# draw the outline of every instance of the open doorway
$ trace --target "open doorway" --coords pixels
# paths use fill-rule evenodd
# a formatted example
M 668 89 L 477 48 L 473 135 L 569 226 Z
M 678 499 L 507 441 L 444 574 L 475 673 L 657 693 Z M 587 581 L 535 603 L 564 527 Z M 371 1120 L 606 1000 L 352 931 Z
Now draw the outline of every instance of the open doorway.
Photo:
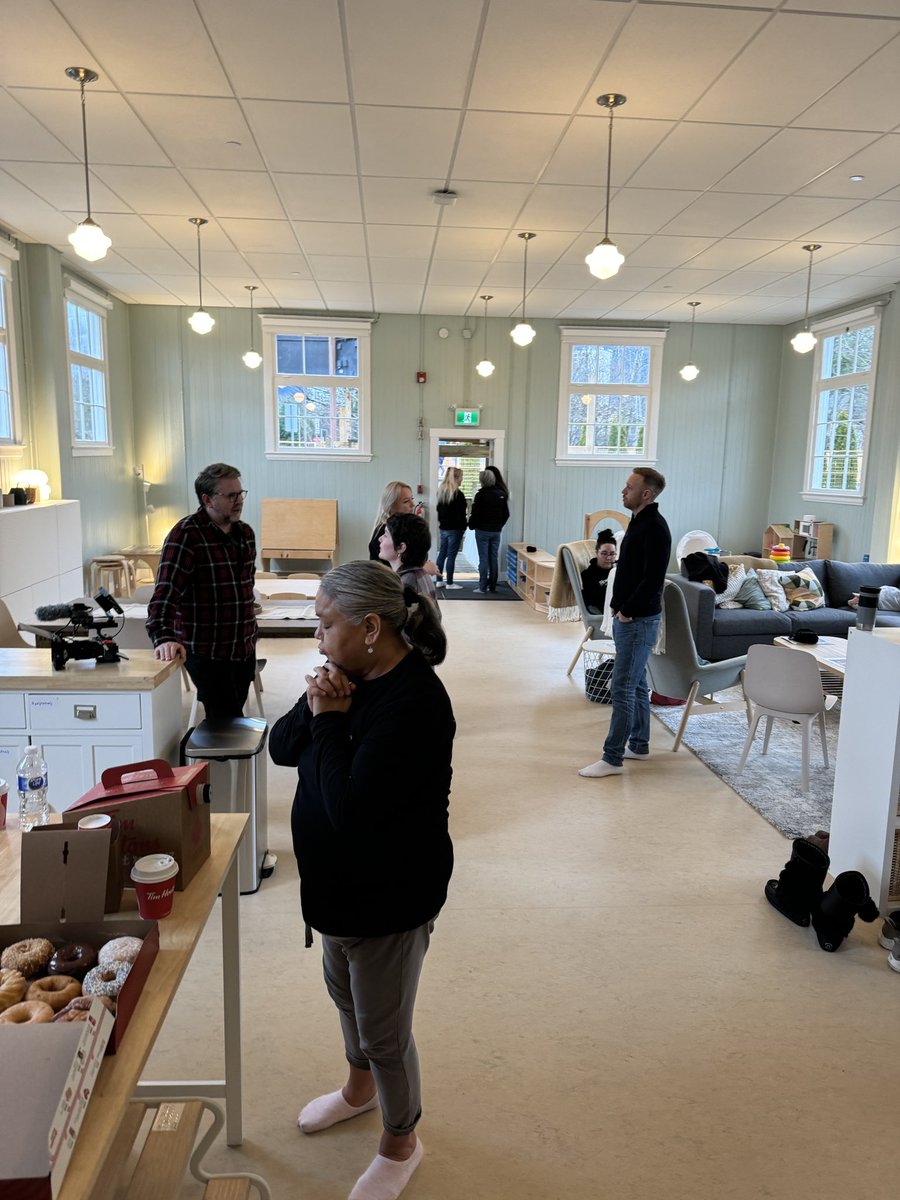
M 440 537 L 437 523 L 436 498 L 438 488 L 447 467 L 459 467 L 463 472 L 462 490 L 470 504 L 474 494 L 479 488 L 479 472 L 494 463 L 505 474 L 505 430 L 481 430 L 468 434 L 453 428 L 429 430 L 431 443 L 429 469 L 431 503 L 428 514 L 435 553 Z M 455 576 L 465 579 L 478 579 L 478 555 L 473 531 L 467 530 L 457 561 Z M 505 559 L 501 553 L 501 567 Z

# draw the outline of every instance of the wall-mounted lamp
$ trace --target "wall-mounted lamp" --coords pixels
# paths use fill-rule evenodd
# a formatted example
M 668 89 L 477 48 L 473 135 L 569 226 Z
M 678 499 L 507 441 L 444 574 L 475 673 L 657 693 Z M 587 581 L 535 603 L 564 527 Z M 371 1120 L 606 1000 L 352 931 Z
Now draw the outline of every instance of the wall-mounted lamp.
M 47 501 L 50 497 L 51 490 L 47 473 L 39 469 L 22 469 L 15 474 L 12 479 L 12 485 L 35 490 L 41 502 Z
M 248 368 L 255 369 L 262 363 L 262 356 L 255 350 L 254 343 L 253 300 L 253 294 L 257 289 L 257 285 L 244 285 L 250 296 L 250 348 L 242 357 L 243 362 Z
M 522 315 L 521 320 L 509 333 L 516 345 L 523 347 L 528 346 L 536 336 L 536 331 L 526 321 L 525 316 L 528 243 L 537 235 L 532 232 L 523 232 L 518 235 L 524 242 L 523 283 Z
M 87 214 L 85 218 L 69 236 L 68 240 L 77 254 L 90 263 L 104 258 L 112 243 L 110 238 L 104 234 L 101 227 L 92 219 L 91 211 L 86 119 L 85 84 L 98 81 L 99 76 L 93 69 L 79 67 L 68 67 L 64 74 L 80 84 L 82 117 L 86 203 Z
M 624 261 L 624 257 L 609 237 L 609 223 L 613 119 L 614 109 L 626 103 L 626 96 L 615 93 L 608 93 L 598 97 L 596 103 L 609 110 L 608 149 L 604 238 L 585 259 L 591 274 L 604 281 L 616 274 Z
M 808 273 L 804 321 L 804 328 L 791 339 L 792 346 L 796 352 L 803 354 L 807 353 L 813 349 L 818 340 L 809 328 L 809 304 L 813 255 L 815 251 L 821 248 L 821 244 L 809 243 L 802 248 L 809 253 Z
M 699 368 L 694 364 L 693 357 L 693 347 L 696 309 L 701 302 L 693 301 L 688 303 L 692 309 L 691 320 L 689 352 L 687 364 L 681 368 L 679 373 L 683 380 L 688 381 L 693 381 L 699 374 Z
M 209 333 L 215 324 L 215 319 L 203 308 L 200 228 L 209 222 L 205 218 L 189 218 L 190 223 L 195 225 L 197 233 L 198 292 L 199 296 L 199 307 L 188 319 L 188 323 L 194 332 L 203 335 Z
M 492 295 L 484 295 L 480 297 L 484 302 L 484 326 L 483 359 L 477 364 L 475 369 L 481 377 L 486 378 L 492 375 L 495 369 L 495 365 L 488 359 L 487 352 L 487 306 L 489 301 L 493 298 Z

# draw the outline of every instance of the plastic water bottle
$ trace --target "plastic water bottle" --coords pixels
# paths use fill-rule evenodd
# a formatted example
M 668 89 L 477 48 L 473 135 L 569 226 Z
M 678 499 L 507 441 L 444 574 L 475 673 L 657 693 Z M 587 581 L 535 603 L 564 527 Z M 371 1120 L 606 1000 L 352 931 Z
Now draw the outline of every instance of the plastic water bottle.
M 17 767 L 17 784 L 20 801 L 20 827 L 23 832 L 30 830 L 35 826 L 46 824 L 49 816 L 49 804 L 47 798 L 48 783 L 47 766 L 37 746 L 32 745 L 26 748 L 24 755 Z

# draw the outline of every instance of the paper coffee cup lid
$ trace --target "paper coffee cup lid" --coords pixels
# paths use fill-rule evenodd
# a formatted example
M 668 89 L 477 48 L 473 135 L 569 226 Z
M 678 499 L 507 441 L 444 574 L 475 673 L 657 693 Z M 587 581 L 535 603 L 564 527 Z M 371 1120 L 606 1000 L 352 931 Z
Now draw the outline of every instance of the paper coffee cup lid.
M 77 828 L 81 830 L 85 830 L 105 828 L 111 824 L 111 817 L 106 814 L 91 814 L 80 819 L 77 824 Z
M 145 883 L 156 883 L 165 881 L 177 873 L 178 865 L 176 861 L 170 854 L 154 854 L 140 858 L 134 863 L 131 873 L 131 877 L 133 881 Z

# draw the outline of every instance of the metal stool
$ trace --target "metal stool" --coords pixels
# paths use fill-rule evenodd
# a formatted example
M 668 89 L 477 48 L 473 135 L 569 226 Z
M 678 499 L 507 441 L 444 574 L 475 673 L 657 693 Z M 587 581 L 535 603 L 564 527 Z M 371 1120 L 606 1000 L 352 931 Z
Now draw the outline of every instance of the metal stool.
M 99 587 L 104 587 L 110 592 L 117 595 L 132 595 L 136 585 L 136 573 L 134 563 L 127 558 L 117 555 L 96 556 L 90 562 L 90 591 L 93 596 Z

